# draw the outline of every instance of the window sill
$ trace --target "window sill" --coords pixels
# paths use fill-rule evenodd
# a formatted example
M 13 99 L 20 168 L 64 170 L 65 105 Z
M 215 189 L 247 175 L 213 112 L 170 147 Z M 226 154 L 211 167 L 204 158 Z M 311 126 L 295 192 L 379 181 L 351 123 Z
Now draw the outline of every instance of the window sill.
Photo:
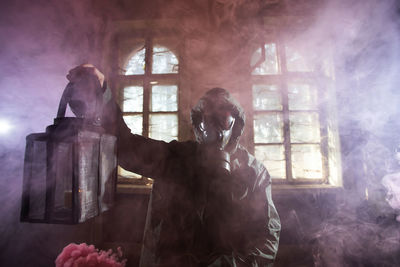
M 272 184 L 272 190 L 274 194 L 287 194 L 291 192 L 296 193 L 302 192 L 307 193 L 329 193 L 338 192 L 343 190 L 343 186 L 336 186 L 324 184 L 295 184 L 297 185 L 291 184 Z
M 343 190 L 343 187 L 339 186 L 326 185 L 316 184 L 301 185 L 279 184 L 273 184 L 272 189 L 274 194 L 287 194 L 291 192 L 297 192 L 295 193 L 304 192 L 313 192 L 311 193 L 320 192 L 320 193 L 327 192 L 338 192 Z M 130 184 L 117 184 L 117 194 L 130 194 L 149 195 L 152 189 L 152 185 Z
M 144 195 L 148 195 L 150 194 L 152 189 L 152 185 L 131 184 L 130 184 L 117 184 L 117 194 L 133 194 Z

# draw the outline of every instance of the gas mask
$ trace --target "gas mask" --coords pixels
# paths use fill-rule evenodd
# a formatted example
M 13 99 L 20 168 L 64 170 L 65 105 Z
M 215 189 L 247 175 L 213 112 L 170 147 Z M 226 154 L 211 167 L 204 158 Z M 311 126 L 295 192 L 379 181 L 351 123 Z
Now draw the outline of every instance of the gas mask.
M 217 169 L 226 173 L 230 172 L 230 154 L 224 150 L 228 144 L 231 138 L 235 121 L 235 119 L 232 115 L 231 112 L 225 109 L 205 111 L 200 122 L 195 129 L 196 140 L 201 144 L 203 161 L 210 165 L 211 165 Z

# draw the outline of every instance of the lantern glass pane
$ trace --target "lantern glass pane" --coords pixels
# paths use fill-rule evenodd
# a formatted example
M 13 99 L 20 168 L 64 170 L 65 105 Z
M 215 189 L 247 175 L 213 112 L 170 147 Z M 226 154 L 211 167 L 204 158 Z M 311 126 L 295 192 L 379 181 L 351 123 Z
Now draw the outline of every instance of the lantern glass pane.
M 46 204 L 46 196 L 47 158 L 47 147 L 46 142 L 34 141 L 31 148 L 33 157 L 32 158 L 29 181 L 30 182 L 29 195 L 29 212 L 28 217 L 31 219 L 44 219 Z
M 78 156 L 78 181 L 76 190 L 78 194 L 78 202 L 80 210 L 78 221 L 82 222 L 97 215 L 98 213 L 98 181 L 99 155 L 100 149 L 99 142 L 100 136 L 88 131 L 81 131 L 78 136 L 79 144 L 79 148 L 76 156 Z
M 62 218 L 62 213 L 68 210 L 72 210 L 72 200 L 73 202 L 72 193 L 73 167 L 72 158 L 73 158 L 72 154 L 73 150 L 72 147 L 72 143 L 65 143 L 59 142 L 55 148 L 54 154 L 53 161 L 56 166 L 54 176 L 55 174 L 55 188 L 54 205 L 54 209 L 58 212 L 54 214 L 56 214 Z

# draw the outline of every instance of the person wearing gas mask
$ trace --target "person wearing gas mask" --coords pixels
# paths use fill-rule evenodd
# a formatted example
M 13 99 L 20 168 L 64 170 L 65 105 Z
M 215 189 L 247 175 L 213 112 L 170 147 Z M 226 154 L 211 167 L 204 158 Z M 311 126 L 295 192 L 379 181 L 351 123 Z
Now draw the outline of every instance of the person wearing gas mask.
M 267 169 L 260 163 L 239 144 L 239 139 L 243 131 L 245 120 L 244 112 L 240 106 L 224 88 L 214 88 L 208 91 L 191 111 L 191 119 L 196 141 L 187 141 L 183 142 L 173 141 L 168 143 L 133 134 L 123 121 L 122 114 L 106 86 L 103 75 L 93 65 L 85 64 L 71 70 L 67 77 L 72 84 L 88 77 L 98 77 L 99 85 L 104 88 L 105 104 L 102 121 L 104 127 L 118 137 L 118 162 L 125 169 L 154 179 L 146 225 L 144 241 L 140 265 L 144 267 L 157 266 L 272 266 L 277 253 L 281 226 L 279 217 L 271 197 L 271 181 Z

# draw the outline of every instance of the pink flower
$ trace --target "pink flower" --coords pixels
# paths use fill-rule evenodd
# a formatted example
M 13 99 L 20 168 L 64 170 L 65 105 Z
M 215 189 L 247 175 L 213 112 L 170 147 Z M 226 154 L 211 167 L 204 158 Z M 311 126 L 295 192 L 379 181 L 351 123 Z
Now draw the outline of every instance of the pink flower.
M 120 267 L 124 267 L 126 263 L 126 260 L 119 261 L 122 256 L 122 251 L 119 246 L 116 254 L 111 249 L 107 251 L 95 249 L 94 245 L 89 245 L 89 246 L 85 243 L 79 244 L 71 243 L 64 248 L 57 258 L 55 262 L 57 267 Z

